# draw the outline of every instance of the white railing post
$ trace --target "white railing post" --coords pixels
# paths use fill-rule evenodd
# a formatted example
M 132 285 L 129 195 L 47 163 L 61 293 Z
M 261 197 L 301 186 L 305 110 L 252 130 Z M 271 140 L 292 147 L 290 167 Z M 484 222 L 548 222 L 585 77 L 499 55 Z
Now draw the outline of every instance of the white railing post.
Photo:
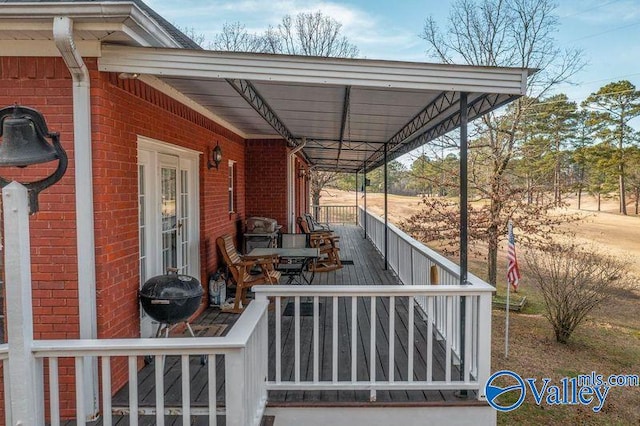
M 247 416 L 249 413 L 245 412 L 246 395 L 245 370 L 245 349 L 239 349 L 229 353 L 225 358 L 225 380 L 226 426 L 245 426 L 247 423 Z
M 4 218 L 6 301 L 7 310 L 6 314 L 9 349 L 9 368 L 4 370 L 5 376 L 9 376 L 11 392 L 11 407 L 4 408 L 11 411 L 13 424 L 35 425 L 44 404 L 38 397 L 35 371 L 35 360 L 32 354 L 33 334 L 32 293 L 28 194 L 27 189 L 17 182 L 13 182 L 2 189 Z
M 486 383 L 490 375 L 491 361 L 491 297 L 491 293 L 483 293 L 479 296 L 478 317 L 479 321 L 478 328 L 478 343 L 477 378 L 479 386 L 478 400 L 486 400 L 486 396 L 484 391 Z

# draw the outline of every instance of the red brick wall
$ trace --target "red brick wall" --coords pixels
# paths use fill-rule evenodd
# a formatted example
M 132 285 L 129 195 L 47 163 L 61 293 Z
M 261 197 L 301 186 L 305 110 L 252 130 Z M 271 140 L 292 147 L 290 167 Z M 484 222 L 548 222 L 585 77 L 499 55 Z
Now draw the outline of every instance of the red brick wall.
M 259 216 L 273 218 L 286 230 L 287 220 L 287 167 L 288 149 L 284 140 L 248 140 L 246 147 L 246 217 Z
M 30 223 L 34 312 L 34 338 L 78 338 L 77 276 L 75 214 L 73 133 L 71 87 L 71 79 L 63 61 L 49 58 L 16 58 L 2 57 L 0 61 L 0 108 L 16 103 L 39 110 L 44 116 L 50 131 L 60 132 L 60 140 L 69 158 L 69 165 L 66 174 L 59 183 L 39 194 L 40 212 L 31 217 Z M 17 179 L 27 181 L 45 176 L 53 168 L 49 166 L 37 167 L 33 166 L 11 175 Z M 6 177 L 15 170 L 3 169 L 2 174 Z
M 94 195 L 96 238 L 96 261 L 98 332 L 100 338 L 139 336 L 137 291 L 139 283 L 138 259 L 137 136 L 141 135 L 206 153 L 219 142 L 223 152 L 223 161 L 218 170 L 206 168 L 206 155 L 201 158 L 199 174 L 200 185 L 201 267 L 200 278 L 205 285 L 207 276 L 218 267 L 218 255 L 215 248 L 215 239 L 224 233 L 235 233 L 245 216 L 245 143 L 243 139 L 188 108 L 137 80 L 119 80 L 115 74 L 98 73 L 95 59 L 85 59 L 91 74 L 92 127 Z M 51 131 L 60 131 L 62 143 L 69 157 L 69 170 L 60 182 L 40 195 L 40 212 L 31 218 L 31 240 L 35 338 L 78 338 L 78 313 L 74 178 L 72 92 L 70 75 L 60 58 L 5 58 L 0 58 L 0 107 L 17 103 L 41 110 Z M 73 386 L 71 365 L 60 363 L 62 410 L 66 413 L 74 406 Z M 229 214 L 227 204 L 228 159 L 236 161 L 236 213 Z M 112 370 L 114 389 L 126 381 L 126 366 L 119 362 Z M 39 171 L 31 167 L 24 172 L 32 175 Z M 0 408 L 4 400 L 0 389 Z
M 236 233 L 236 222 L 244 216 L 244 143 L 242 139 L 137 80 L 119 80 L 115 74 L 95 74 L 92 83 L 92 93 L 98 102 L 94 110 L 94 139 L 96 210 L 96 248 L 98 280 L 101 284 L 98 300 L 102 307 L 99 317 L 99 328 L 105 337 L 138 336 L 138 321 L 131 321 L 138 311 L 136 292 L 138 288 L 138 237 L 137 164 L 136 143 L 138 134 L 204 153 L 200 163 L 201 222 L 201 249 L 202 269 L 200 279 L 205 282 L 208 274 L 214 271 L 218 263 L 214 240 L 223 233 Z M 236 214 L 229 215 L 227 203 L 228 160 L 237 161 L 236 182 Z M 206 168 L 207 156 L 218 141 L 224 155 L 219 170 Z

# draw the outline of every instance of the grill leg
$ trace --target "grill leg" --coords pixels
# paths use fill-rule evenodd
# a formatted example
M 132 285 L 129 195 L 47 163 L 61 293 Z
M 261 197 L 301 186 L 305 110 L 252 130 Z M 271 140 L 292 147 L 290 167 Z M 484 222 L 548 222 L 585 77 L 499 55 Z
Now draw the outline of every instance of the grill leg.
M 190 323 L 185 321 L 185 324 L 191 336 L 192 337 L 196 337 L 190 325 Z

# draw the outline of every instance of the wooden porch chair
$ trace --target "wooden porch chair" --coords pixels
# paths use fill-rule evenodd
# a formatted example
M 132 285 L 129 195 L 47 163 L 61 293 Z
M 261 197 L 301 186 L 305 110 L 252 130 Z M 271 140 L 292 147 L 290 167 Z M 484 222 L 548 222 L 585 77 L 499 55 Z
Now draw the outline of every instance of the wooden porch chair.
M 301 231 L 308 236 L 309 244 L 310 247 L 318 248 L 321 256 L 318 260 L 312 267 L 315 272 L 331 271 L 342 268 L 342 264 L 339 255 L 339 246 L 338 248 L 339 237 L 332 232 L 328 231 L 311 231 L 308 224 L 307 220 L 299 216 L 296 220 Z
M 241 313 L 248 302 L 247 297 L 247 290 L 254 285 L 267 284 L 278 284 L 281 273 L 275 270 L 274 265 L 278 260 L 276 256 L 269 256 L 258 258 L 241 256 L 237 251 L 231 235 L 225 234 L 217 239 L 217 245 L 236 285 L 236 290 L 234 304 L 233 308 L 227 312 Z M 254 267 L 258 267 L 260 274 L 252 275 L 251 271 Z M 242 306 L 239 304 L 242 300 Z

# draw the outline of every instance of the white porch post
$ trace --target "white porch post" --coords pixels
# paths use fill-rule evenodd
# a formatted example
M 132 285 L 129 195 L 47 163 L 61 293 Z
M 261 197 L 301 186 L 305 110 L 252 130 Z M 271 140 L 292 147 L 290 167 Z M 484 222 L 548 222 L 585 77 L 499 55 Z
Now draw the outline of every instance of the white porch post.
M 5 242 L 5 270 L 7 306 L 6 314 L 9 352 L 9 368 L 3 372 L 10 377 L 11 407 L 4 407 L 11 410 L 13 425 L 33 425 L 38 424 L 37 418 L 41 420 L 42 404 L 36 383 L 36 372 L 35 360 L 32 354 L 33 331 L 31 265 L 30 248 L 28 191 L 21 183 L 13 182 L 2 189 Z
M 226 425 L 231 426 L 242 426 L 246 424 L 246 419 L 249 413 L 246 412 L 244 405 L 247 397 L 246 393 L 245 362 L 246 348 L 228 353 L 225 358 L 225 373 L 226 375 L 225 382 L 230 385 L 225 386 L 226 390 L 225 401 L 226 399 Z
M 492 293 L 486 292 L 479 295 L 478 330 L 478 345 L 477 353 L 478 355 L 477 376 L 479 387 L 478 400 L 486 400 L 485 387 L 490 375 L 491 363 L 491 321 L 492 317 L 491 310 L 491 303 Z

